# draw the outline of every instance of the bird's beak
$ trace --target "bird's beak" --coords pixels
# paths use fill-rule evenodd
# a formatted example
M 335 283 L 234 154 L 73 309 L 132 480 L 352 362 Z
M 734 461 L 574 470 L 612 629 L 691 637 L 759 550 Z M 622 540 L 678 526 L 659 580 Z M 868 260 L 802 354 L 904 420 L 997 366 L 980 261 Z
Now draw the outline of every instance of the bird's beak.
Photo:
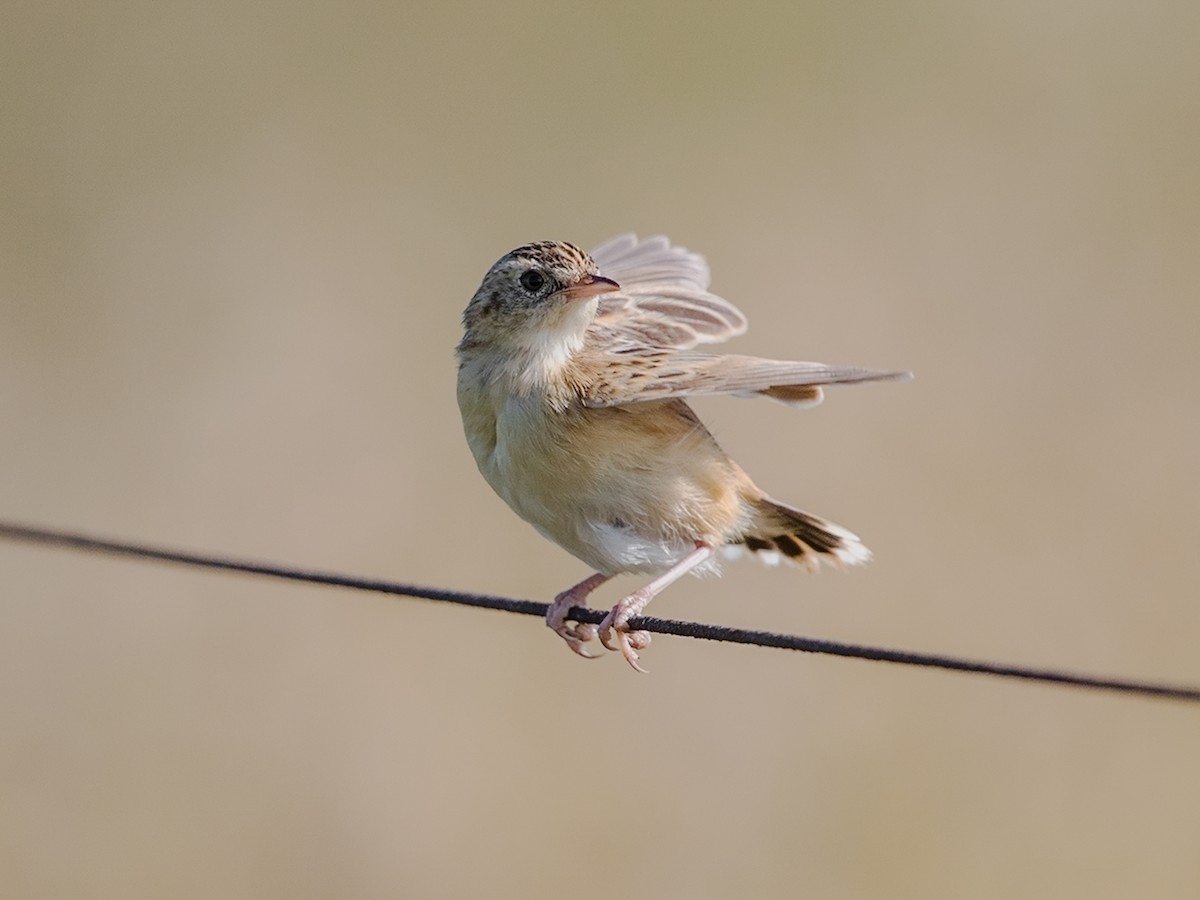
M 566 299 L 573 301 L 584 300 L 600 294 L 620 290 L 620 286 L 617 282 L 599 275 L 586 275 L 566 288 L 561 292 Z

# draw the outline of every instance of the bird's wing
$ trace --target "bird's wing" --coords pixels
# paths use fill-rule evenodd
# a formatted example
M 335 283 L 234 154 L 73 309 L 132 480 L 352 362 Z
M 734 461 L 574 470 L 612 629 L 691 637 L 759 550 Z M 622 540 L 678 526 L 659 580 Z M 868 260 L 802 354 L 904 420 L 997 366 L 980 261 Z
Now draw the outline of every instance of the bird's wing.
M 625 233 L 609 240 L 591 251 L 601 274 L 618 282 L 621 290 L 605 294 L 600 298 L 597 316 L 591 328 L 593 333 L 604 333 L 604 343 L 613 346 L 689 349 L 700 343 L 720 342 L 744 333 L 747 327 L 746 316 L 732 304 L 709 292 L 710 274 L 704 258 L 659 236 L 639 240 L 634 233 Z
M 822 386 L 886 380 L 908 380 L 912 373 L 884 371 L 811 362 L 783 361 L 736 355 L 715 355 L 696 352 L 674 352 L 644 348 L 605 354 L 605 360 L 594 367 L 600 375 L 588 384 L 581 398 L 586 407 L 616 406 L 645 401 L 708 395 L 764 396 L 798 407 L 815 405 L 823 399 Z

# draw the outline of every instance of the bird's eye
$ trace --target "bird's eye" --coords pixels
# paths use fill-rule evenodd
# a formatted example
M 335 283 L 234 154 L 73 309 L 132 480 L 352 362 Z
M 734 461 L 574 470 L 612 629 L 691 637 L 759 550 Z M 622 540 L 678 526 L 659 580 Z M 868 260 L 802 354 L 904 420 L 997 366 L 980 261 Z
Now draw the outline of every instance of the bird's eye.
M 545 285 L 545 278 L 538 270 L 530 269 L 525 272 L 521 275 L 519 280 L 522 287 L 531 293 L 536 293 Z

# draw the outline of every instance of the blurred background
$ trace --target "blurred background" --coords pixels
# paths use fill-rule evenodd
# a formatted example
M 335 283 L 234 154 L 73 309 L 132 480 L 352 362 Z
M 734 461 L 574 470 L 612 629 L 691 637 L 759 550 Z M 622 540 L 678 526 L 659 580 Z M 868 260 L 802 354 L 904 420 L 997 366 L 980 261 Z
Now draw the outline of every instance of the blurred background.
M 650 606 L 651 614 L 1105 674 L 1199 682 L 1200 484 L 1200 8 L 1194 3 L 609 3 L 584 10 L 557 4 L 7 2 L 0 57 L 0 518 L 422 584 L 545 600 L 587 572 L 504 508 L 479 476 L 460 433 L 452 357 L 461 310 L 491 262 L 518 243 L 551 237 L 591 246 L 621 230 L 663 234 L 708 256 L 716 291 L 738 302 L 752 321 L 736 352 L 915 370 L 915 382 L 836 390 L 812 412 L 728 399 L 698 404 L 719 438 L 769 492 L 856 530 L 877 554 L 872 566 L 843 575 L 731 564 L 722 580 L 682 581 Z M 532 618 L 62 552 L 0 543 L 0 887 L 6 897 L 973 897 L 1195 897 L 1200 876 L 1200 712 L 1186 705 L 660 637 L 637 676 L 618 658 L 583 663 Z M 623 578 L 595 598 L 608 605 L 639 583 Z

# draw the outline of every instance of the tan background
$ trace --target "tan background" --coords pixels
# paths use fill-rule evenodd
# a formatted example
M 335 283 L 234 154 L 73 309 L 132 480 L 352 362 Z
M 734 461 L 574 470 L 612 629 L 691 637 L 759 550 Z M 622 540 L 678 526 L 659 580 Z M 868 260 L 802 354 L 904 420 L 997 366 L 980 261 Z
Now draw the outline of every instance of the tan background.
M 916 370 L 916 382 L 838 391 L 811 413 L 734 400 L 702 405 L 719 436 L 769 491 L 858 530 L 877 554 L 867 570 L 813 577 L 741 563 L 720 580 L 683 582 L 650 608 L 662 615 L 1111 674 L 1199 682 L 1200 454 L 1200 8 L 1196 4 L 927 2 L 912 4 L 609 4 L 580 12 L 562 5 L 8 2 L 0 43 L 0 517 L 354 573 L 546 600 L 585 570 L 517 520 L 477 476 L 456 420 L 451 352 L 461 310 L 491 261 L 520 242 L 553 236 L 591 245 L 618 231 L 663 232 L 709 256 L 717 288 L 752 317 L 740 351 Z M 899 897 L 1195 897 L 1200 878 L 1200 708 L 660 637 L 638 677 L 616 659 L 582 663 L 531 618 L 4 545 L 0 545 L 0 886 L 7 897 Z

